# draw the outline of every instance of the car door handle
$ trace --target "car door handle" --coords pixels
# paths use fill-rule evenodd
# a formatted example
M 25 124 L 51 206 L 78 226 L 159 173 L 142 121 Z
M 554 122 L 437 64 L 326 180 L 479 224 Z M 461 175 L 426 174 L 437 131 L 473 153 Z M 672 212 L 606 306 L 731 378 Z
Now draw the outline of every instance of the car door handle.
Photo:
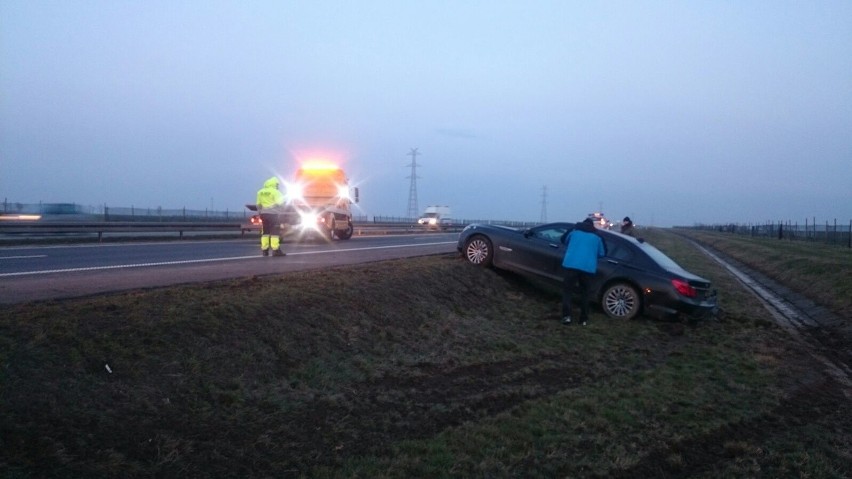
M 552 248 L 558 249 L 561 246 L 558 244 L 551 243 L 548 245 Z
M 610 259 L 605 260 L 609 263 L 614 264 L 619 264 L 619 262 L 615 260 L 611 259 Z

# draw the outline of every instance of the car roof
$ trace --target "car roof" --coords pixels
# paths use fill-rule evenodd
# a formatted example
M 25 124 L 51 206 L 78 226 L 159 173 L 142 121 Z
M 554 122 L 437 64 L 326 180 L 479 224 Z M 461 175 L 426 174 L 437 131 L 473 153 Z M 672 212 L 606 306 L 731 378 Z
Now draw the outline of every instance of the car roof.
M 664 269 L 682 276 L 686 278 L 696 279 L 706 281 L 707 280 L 688 271 L 667 255 L 651 244 L 640 238 L 636 238 L 613 230 L 597 229 L 596 231 L 603 236 L 608 235 L 630 243 L 647 255 L 654 262 Z M 576 227 L 576 223 L 556 222 L 538 226 L 562 226 L 567 225 L 572 228 Z

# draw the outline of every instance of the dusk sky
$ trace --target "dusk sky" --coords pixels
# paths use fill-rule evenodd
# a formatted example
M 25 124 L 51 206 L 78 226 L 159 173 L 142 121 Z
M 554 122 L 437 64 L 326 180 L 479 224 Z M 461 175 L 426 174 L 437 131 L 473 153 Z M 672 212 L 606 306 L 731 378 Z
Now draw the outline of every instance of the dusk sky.
M 629 215 L 640 225 L 818 220 L 848 223 L 852 218 L 852 1 L 369 1 L 79 1 L 1 0 L 0 5 L 0 197 L 12 202 L 231 210 L 242 211 L 269 176 L 290 177 L 300 161 L 320 155 L 340 163 L 360 189 L 360 215 L 407 216 L 409 202 L 411 149 L 418 148 L 417 199 L 420 209 L 432 204 L 451 205 L 455 218 L 539 221 L 546 207 L 546 219 L 576 221 L 601 208 L 613 220 Z

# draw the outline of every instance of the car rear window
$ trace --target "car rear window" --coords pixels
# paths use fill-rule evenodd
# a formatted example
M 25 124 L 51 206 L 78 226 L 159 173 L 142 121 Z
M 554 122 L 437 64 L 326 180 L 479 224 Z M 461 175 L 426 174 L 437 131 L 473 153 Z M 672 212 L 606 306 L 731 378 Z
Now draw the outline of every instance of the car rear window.
M 607 257 L 609 257 L 621 261 L 629 261 L 633 259 L 633 253 L 628 246 L 619 241 L 614 240 L 609 238 L 605 238 L 605 242 Z
M 641 250 L 645 252 L 649 257 L 662 267 L 668 270 L 675 269 L 683 269 L 680 265 L 653 246 L 645 242 L 637 243 Z

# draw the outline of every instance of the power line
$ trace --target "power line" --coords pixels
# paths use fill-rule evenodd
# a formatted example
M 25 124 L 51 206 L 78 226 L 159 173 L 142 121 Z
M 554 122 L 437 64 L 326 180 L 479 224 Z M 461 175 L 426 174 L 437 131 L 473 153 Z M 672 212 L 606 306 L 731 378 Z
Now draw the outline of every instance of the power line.
M 418 177 L 416 173 L 417 163 L 416 158 L 419 153 L 417 148 L 412 148 L 408 155 L 412 157 L 411 163 L 407 166 L 411 166 L 411 173 L 409 177 L 410 179 L 410 185 L 407 218 L 415 218 L 418 216 L 419 212 L 416 181 Z

